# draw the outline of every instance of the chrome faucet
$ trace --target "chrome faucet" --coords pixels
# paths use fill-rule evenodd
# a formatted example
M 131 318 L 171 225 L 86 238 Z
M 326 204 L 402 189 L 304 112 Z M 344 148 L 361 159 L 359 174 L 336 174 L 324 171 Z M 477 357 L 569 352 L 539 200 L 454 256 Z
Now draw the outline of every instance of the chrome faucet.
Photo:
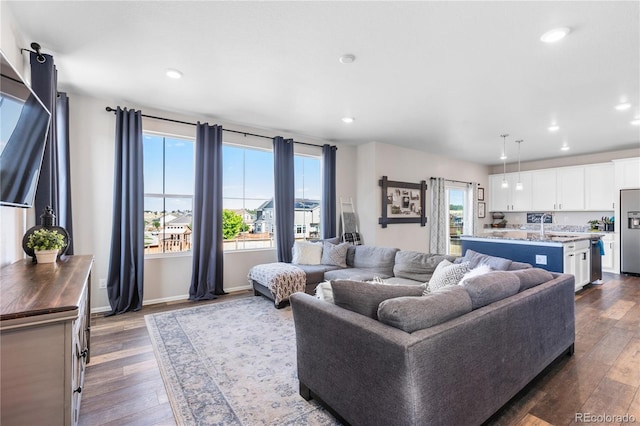
M 544 228 L 545 218 L 547 217 L 551 217 L 553 216 L 549 213 L 543 213 L 540 219 L 540 236 L 542 239 L 545 235 Z

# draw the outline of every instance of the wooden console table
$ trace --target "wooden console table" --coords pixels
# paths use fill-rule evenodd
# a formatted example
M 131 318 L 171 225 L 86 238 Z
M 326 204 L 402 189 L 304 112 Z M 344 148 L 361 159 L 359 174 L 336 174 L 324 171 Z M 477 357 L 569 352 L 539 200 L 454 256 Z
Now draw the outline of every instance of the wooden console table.
M 1 388 L 0 425 L 76 425 L 78 420 L 85 364 L 89 362 L 90 350 L 90 292 L 93 255 L 65 256 L 54 264 L 36 264 L 28 260 L 18 261 L 0 270 L 0 330 Z

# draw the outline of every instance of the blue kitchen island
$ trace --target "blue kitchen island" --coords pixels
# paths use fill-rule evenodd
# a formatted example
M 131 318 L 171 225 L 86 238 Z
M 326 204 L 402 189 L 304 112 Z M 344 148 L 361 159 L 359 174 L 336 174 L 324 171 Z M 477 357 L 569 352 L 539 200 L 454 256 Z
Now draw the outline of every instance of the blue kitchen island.
M 576 290 L 580 289 L 591 281 L 591 241 L 600 239 L 602 234 L 576 234 L 548 233 L 542 236 L 538 232 L 516 231 L 495 231 L 486 233 L 460 237 L 463 255 L 469 249 L 478 252 L 526 263 L 553 272 L 574 274 L 576 278 Z

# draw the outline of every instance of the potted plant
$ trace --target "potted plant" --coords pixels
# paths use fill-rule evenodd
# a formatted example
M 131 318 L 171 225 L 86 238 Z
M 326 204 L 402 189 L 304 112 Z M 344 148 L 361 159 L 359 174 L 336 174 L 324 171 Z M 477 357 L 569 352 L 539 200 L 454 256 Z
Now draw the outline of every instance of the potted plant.
M 66 246 L 64 236 L 56 230 L 52 230 L 43 228 L 34 231 L 28 238 L 27 247 L 32 248 L 36 256 L 37 263 L 53 263 L 56 261 L 59 250 Z

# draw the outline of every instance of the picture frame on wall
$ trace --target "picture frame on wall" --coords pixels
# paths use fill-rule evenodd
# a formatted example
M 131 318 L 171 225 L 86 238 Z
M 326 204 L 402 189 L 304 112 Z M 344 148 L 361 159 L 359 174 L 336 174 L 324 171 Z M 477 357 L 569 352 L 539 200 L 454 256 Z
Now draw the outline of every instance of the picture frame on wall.
M 483 202 L 479 202 L 478 205 L 478 218 L 485 218 L 486 216 L 486 204 Z
M 418 223 L 422 226 L 425 226 L 427 221 L 426 214 L 426 194 L 427 186 L 424 180 L 419 183 L 414 183 L 394 181 L 388 180 L 387 176 L 383 176 L 378 182 L 382 190 L 381 216 L 378 223 L 384 228 L 389 224 Z
M 485 199 L 484 188 L 480 187 L 478 189 L 478 201 L 484 201 Z

